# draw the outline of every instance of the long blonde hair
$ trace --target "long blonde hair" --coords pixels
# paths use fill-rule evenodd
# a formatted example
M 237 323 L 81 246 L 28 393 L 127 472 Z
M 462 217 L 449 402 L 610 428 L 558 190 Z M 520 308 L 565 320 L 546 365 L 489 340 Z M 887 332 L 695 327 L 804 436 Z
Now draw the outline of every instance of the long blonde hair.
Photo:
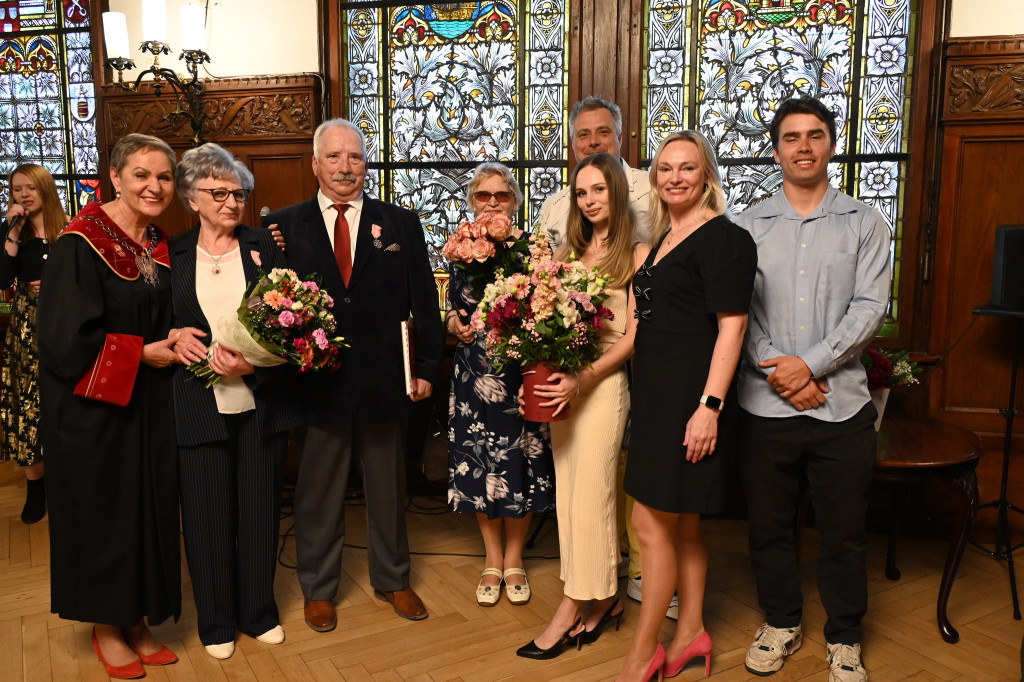
M 576 204 L 577 178 L 581 169 L 590 166 L 597 168 L 605 179 L 609 198 L 609 226 L 607 250 L 598 263 L 601 272 L 614 278 L 610 288 L 621 288 L 629 285 L 633 272 L 633 250 L 638 219 L 630 201 L 628 182 L 620 159 L 608 153 L 599 153 L 585 158 L 576 166 L 571 177 L 570 196 L 574 208 L 570 209 L 566 229 L 566 240 L 555 256 L 560 260 L 565 260 L 571 255 L 582 256 L 593 237 L 593 226 Z
M 649 180 L 652 191 L 648 219 L 651 227 L 649 243 L 654 247 L 670 227 L 667 205 L 658 192 L 658 164 L 665 149 L 674 142 L 685 141 L 693 143 L 697 148 L 705 176 L 706 184 L 698 206 L 699 214 L 712 213 L 716 216 L 725 213 L 726 201 L 716 157 L 708 140 L 699 132 L 691 130 L 673 132 L 663 140 L 652 161 L 649 173 Z
M 8 187 L 12 187 L 14 175 L 21 174 L 29 178 L 34 185 L 42 202 L 42 213 L 44 234 L 38 236 L 45 238 L 51 244 L 56 240 L 58 235 L 68 224 L 69 220 L 61 203 L 53 177 L 45 168 L 36 164 L 21 164 L 10 173 Z M 26 230 L 23 225 L 20 235 L 20 243 L 26 243 L 36 236 L 34 229 Z

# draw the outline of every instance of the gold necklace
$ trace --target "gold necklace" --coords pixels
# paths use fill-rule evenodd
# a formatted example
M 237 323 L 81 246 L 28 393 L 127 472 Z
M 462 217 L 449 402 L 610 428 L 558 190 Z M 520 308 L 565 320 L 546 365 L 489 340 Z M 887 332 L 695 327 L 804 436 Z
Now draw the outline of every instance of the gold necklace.
M 666 240 L 667 245 L 672 246 L 674 236 L 684 231 L 691 226 L 697 223 L 702 217 L 698 215 L 697 217 L 692 220 L 676 230 L 670 230 L 668 236 Z

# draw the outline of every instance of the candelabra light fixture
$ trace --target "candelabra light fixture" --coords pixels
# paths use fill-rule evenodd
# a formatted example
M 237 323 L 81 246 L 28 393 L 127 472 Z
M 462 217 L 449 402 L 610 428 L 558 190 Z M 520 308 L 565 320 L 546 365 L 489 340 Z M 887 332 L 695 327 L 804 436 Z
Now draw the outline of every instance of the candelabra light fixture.
M 155 93 L 159 98 L 164 87 L 170 86 L 177 99 L 177 108 L 162 117 L 172 125 L 183 118 L 191 125 L 193 146 L 203 145 L 204 105 L 205 85 L 198 75 L 199 65 L 211 62 L 206 50 L 205 8 L 193 5 L 181 6 L 182 50 L 178 60 L 184 60 L 191 79 L 186 80 L 172 69 L 159 64 L 160 55 L 171 55 L 171 47 L 166 41 L 166 0 L 142 0 L 143 38 L 139 50 L 154 56 L 152 65 L 139 73 L 134 82 L 124 82 L 123 73 L 137 68 L 131 57 L 126 17 L 120 12 L 103 12 L 103 28 L 107 56 L 106 65 L 117 72 L 116 86 L 126 91 L 137 92 L 146 75 L 151 75 Z

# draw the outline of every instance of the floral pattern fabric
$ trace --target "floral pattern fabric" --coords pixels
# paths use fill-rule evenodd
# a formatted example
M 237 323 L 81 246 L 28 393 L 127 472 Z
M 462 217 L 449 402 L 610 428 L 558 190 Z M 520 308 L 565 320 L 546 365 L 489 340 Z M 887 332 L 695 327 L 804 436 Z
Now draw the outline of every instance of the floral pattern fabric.
M 521 518 L 528 513 L 544 511 L 554 507 L 554 476 L 548 424 L 524 421 L 518 410 L 518 392 L 522 382 L 521 369 L 516 365 L 506 364 L 500 372 L 487 360 L 482 332 L 471 345 L 459 343 L 455 352 L 451 391 L 449 397 L 449 503 L 455 512 L 484 513 L 490 518 L 509 517 Z M 477 303 L 471 296 L 464 272 L 457 268 L 451 268 L 449 305 L 472 315 Z
M 37 341 L 35 332 L 36 322 L 37 296 L 34 287 L 26 285 L 18 289 L 13 303 L 0 376 L 0 461 L 14 460 L 21 466 L 30 466 L 43 461 L 39 435 L 39 393 L 38 380 L 39 374 Z

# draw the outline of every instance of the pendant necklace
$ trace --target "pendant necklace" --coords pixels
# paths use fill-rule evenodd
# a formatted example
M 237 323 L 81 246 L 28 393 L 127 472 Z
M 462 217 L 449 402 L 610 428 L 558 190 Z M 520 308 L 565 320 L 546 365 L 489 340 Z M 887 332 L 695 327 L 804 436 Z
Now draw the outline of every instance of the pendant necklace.
M 210 268 L 211 273 L 215 276 L 219 275 L 222 271 L 219 262 L 229 251 L 225 251 L 218 256 L 214 256 L 207 246 L 203 245 L 203 249 L 212 260 L 213 258 L 213 264 Z

